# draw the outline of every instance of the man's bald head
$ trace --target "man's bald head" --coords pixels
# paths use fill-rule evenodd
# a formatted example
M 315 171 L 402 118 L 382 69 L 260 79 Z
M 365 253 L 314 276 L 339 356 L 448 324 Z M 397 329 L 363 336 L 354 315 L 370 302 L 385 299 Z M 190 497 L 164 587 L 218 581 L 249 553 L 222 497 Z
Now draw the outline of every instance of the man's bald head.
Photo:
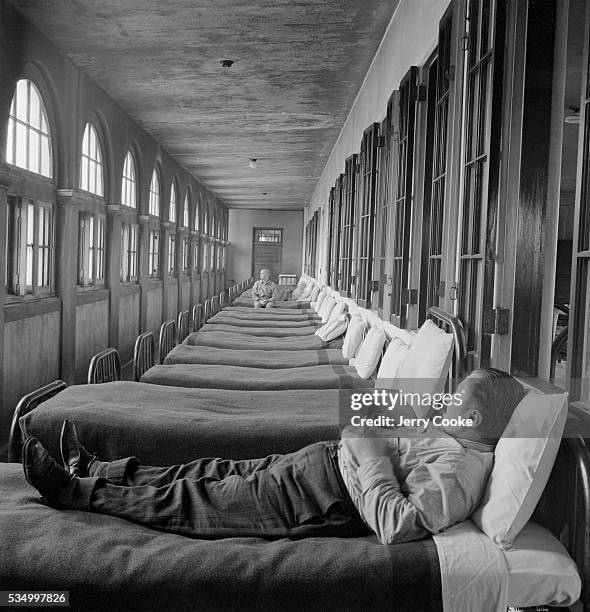
M 264 281 L 268 281 L 270 278 L 270 270 L 268 269 L 262 269 L 260 272 L 260 279 Z

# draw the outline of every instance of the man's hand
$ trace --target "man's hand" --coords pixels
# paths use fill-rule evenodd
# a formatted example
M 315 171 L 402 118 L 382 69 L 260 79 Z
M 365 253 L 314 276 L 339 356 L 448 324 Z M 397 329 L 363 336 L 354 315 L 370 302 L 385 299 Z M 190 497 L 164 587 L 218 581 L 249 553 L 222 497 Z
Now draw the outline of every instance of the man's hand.
M 363 427 L 355 427 L 349 426 L 344 429 L 342 433 L 342 444 L 347 450 L 351 457 L 355 459 L 359 465 L 373 458 L 388 456 L 388 438 L 384 430 L 381 436 L 378 429 L 372 429 L 366 433 Z

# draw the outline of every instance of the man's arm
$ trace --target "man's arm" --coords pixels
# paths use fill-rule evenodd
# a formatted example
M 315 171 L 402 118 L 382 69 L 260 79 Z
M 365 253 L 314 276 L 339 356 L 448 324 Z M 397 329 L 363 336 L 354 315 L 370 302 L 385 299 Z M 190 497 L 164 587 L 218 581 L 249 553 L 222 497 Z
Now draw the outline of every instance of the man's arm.
M 357 469 L 356 474 L 361 489 L 360 498 L 360 510 L 365 521 L 376 534 L 382 543 L 389 544 L 423 538 L 429 533 L 437 533 L 458 522 L 467 518 L 472 511 L 475 503 L 472 488 L 455 470 L 455 466 L 440 462 L 419 465 L 409 474 L 404 484 L 406 495 L 402 491 L 389 457 L 377 457 L 363 461 Z
M 275 283 L 271 283 L 272 287 L 272 293 L 268 301 L 274 304 L 276 303 L 277 296 L 278 290 L 277 286 Z
M 478 474 L 478 469 L 471 470 L 468 477 L 462 473 L 461 463 L 440 461 L 418 465 L 406 478 L 403 491 L 393 469 L 393 463 L 399 439 L 384 437 L 386 432 L 374 431 L 370 437 L 364 437 L 360 428 L 346 427 L 342 434 L 341 455 L 354 475 L 356 504 L 365 521 L 377 535 L 382 543 L 388 544 L 419 539 L 430 533 L 436 533 L 468 517 L 478 502 L 482 484 L 475 481 L 473 487 L 468 479 L 483 480 L 488 474 Z
M 260 282 L 256 281 L 253 286 L 251 292 L 253 302 L 256 307 L 256 304 L 260 304 L 260 296 L 258 292 L 259 287 L 259 283 Z

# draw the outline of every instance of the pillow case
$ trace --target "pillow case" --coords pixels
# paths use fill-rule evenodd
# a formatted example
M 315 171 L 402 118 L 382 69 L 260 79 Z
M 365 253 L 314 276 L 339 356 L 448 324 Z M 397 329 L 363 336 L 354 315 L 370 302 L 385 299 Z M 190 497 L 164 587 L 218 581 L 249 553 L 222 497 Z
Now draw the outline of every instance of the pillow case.
M 347 314 L 347 304 L 341 301 L 340 302 L 336 302 L 334 307 L 331 312 L 329 316 L 329 320 L 335 319 L 340 317 L 343 315 Z
M 328 294 L 327 294 L 325 290 L 321 290 L 315 303 L 313 307 L 317 313 L 321 307 L 321 306 L 323 302 L 326 298 Z
M 494 465 L 480 504 L 473 514 L 472 519 L 500 548 L 509 549 L 514 540 L 530 518 L 546 485 L 558 451 L 567 415 L 567 393 L 545 395 L 531 391 L 520 401 L 494 450 Z
M 357 350 L 363 339 L 365 327 L 363 322 L 359 315 L 355 315 L 349 323 L 342 347 L 343 356 L 347 359 L 351 359 L 354 357 Z
M 397 377 L 403 380 L 403 389 L 407 392 L 427 393 L 432 394 L 444 391 L 445 380 L 451 363 L 453 351 L 453 335 L 445 332 L 438 327 L 430 320 L 426 320 L 412 340 L 407 354 L 399 369 Z M 422 407 L 413 406 L 418 417 L 422 417 L 430 409 L 426 406 Z M 415 383 L 411 380 L 415 378 Z
M 310 297 L 310 302 L 315 302 L 317 299 L 320 292 L 320 289 L 319 285 L 315 285 L 312 290 Z
M 322 322 L 324 323 L 328 322 L 330 315 L 332 311 L 336 306 L 336 302 L 331 296 L 323 301 L 322 307 L 318 313 L 321 317 Z
M 364 379 L 369 379 L 376 368 L 379 360 L 382 354 L 383 348 L 386 338 L 385 331 L 376 327 L 371 327 L 361 344 L 356 355 L 349 363 L 354 366 L 359 376 Z
M 398 373 L 401 366 L 404 362 L 410 347 L 400 338 L 393 338 L 389 344 L 381 362 L 377 377 L 379 386 L 385 388 L 393 387 L 393 382 L 387 385 L 387 381 L 391 381 L 398 377 Z
M 339 317 L 329 321 L 321 327 L 316 330 L 314 333 L 324 341 L 328 342 L 340 336 L 346 332 L 348 325 L 348 317 L 344 314 Z
M 306 282 L 304 278 L 300 278 L 297 285 L 291 294 L 291 299 L 293 300 L 297 300 L 305 288 Z
M 299 295 L 297 299 L 307 301 L 310 297 L 313 290 L 313 284 L 311 283 L 305 287 Z

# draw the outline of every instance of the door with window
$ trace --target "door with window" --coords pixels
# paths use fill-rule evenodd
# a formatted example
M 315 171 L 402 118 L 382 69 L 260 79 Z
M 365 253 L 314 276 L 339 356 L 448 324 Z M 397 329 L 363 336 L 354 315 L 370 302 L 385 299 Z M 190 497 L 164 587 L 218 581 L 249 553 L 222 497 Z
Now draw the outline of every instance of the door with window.
M 269 269 L 271 273 L 271 280 L 278 283 L 278 276 L 281 270 L 282 260 L 282 252 L 283 232 L 283 228 L 272 228 L 254 227 L 253 232 L 252 259 L 252 275 L 255 279 L 259 277 L 260 270 L 265 269 Z

